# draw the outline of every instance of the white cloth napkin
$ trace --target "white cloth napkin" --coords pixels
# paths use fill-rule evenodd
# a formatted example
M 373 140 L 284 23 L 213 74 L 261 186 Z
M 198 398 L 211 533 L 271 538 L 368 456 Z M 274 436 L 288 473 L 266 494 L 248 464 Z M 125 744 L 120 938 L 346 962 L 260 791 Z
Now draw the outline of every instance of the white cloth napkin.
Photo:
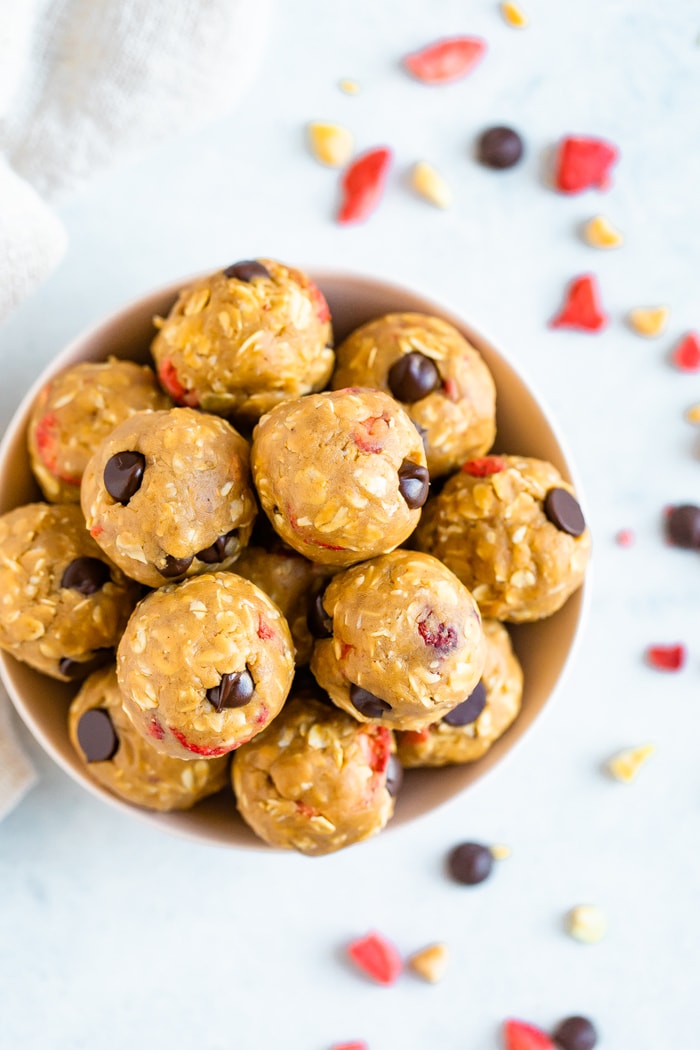
M 99 170 L 140 152 L 164 138 L 183 134 L 230 111 L 253 79 L 263 51 L 270 14 L 270 0 L 18 0 L 4 4 L 0 24 L 0 320 L 25 299 L 58 263 L 66 247 L 65 231 L 49 203 L 76 191 Z M 0 691 L 0 818 L 21 799 L 35 775 L 11 728 L 7 697 Z

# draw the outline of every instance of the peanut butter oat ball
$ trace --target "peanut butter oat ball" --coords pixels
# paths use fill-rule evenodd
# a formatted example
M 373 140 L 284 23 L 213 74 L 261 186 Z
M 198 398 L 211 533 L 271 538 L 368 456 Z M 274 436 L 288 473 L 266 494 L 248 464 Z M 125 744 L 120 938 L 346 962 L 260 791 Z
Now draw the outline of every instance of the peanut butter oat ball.
M 433 477 L 453 471 L 466 459 L 483 455 L 491 448 L 495 435 L 495 385 L 490 372 L 478 351 L 452 325 L 437 317 L 412 312 L 388 314 L 368 322 L 350 334 L 337 349 L 336 366 L 331 383 L 333 388 L 356 385 L 377 388 L 389 393 L 402 404 L 423 435 L 429 472 Z
M 293 646 L 287 623 L 274 603 L 256 586 L 232 572 L 214 572 L 165 586 L 148 594 L 137 606 L 126 627 L 117 652 L 117 668 L 124 709 L 136 728 L 161 752 L 177 758 L 214 757 L 230 752 L 263 730 L 278 713 L 290 689 L 294 669 Z
M 437 722 L 418 731 L 400 732 L 396 736 L 399 760 L 404 767 L 437 767 L 474 761 L 482 756 L 510 725 L 519 713 L 522 699 L 523 677 L 519 661 L 513 652 L 508 632 L 502 624 L 494 620 L 483 620 L 483 629 L 486 648 L 486 657 L 481 680 L 468 698 Z
M 422 441 L 410 418 L 397 402 L 383 391 L 352 388 L 312 395 L 278 406 L 261 419 L 253 434 L 251 465 L 258 497 L 272 525 L 285 542 L 311 560 L 327 565 L 347 566 L 391 550 L 403 543 L 415 528 L 428 493 L 429 481 Z
M 33 407 L 28 429 L 28 445 L 31 469 L 46 499 L 53 502 L 79 502 L 81 480 L 86 465 L 98 444 L 120 423 L 136 412 L 171 408 L 170 399 L 161 391 L 152 368 L 112 357 L 105 362 L 85 362 L 68 369 L 52 379 L 40 392 Z
M 349 569 L 333 578 L 322 596 L 322 605 L 327 617 L 324 636 L 316 641 L 310 667 L 317 681 L 338 706 L 361 721 L 380 719 L 391 729 L 420 729 L 435 722 L 467 698 L 476 687 L 483 670 L 485 649 L 479 609 L 469 592 L 451 572 L 436 559 L 418 552 L 398 550 Z
M 415 537 L 417 547 L 443 561 L 471 590 L 484 616 L 511 622 L 535 621 L 555 613 L 582 583 L 590 553 L 591 539 L 571 485 L 564 480 L 554 466 L 542 460 L 501 454 L 469 461 L 447 481 L 441 493 L 429 503 Z
M 322 293 L 304 273 L 272 259 L 241 261 L 197 281 L 183 290 L 166 319 L 156 319 L 160 329 L 151 349 L 161 383 L 177 404 L 199 407 L 234 420 L 238 425 L 249 426 L 280 401 L 322 389 L 329 379 L 334 363 L 330 314 Z
M 54 678 L 67 681 L 84 677 L 110 658 L 140 594 L 140 588 L 115 566 L 89 535 L 80 508 L 75 504 L 55 504 L 35 503 L 16 508 L 0 518 L 0 646 L 19 660 Z
M 188 760 L 170 757 L 157 751 L 151 742 L 139 734 L 124 711 L 114 663 L 92 674 L 83 684 L 69 709 L 69 733 L 72 745 L 85 764 L 88 774 L 101 785 L 128 802 L 157 811 L 186 810 L 202 799 L 222 789 L 228 782 L 228 757 Z
M 148 586 L 157 587 L 169 580 L 231 566 L 250 536 L 256 508 L 249 475 L 249 447 L 245 439 L 224 419 L 187 408 L 175 408 L 168 411 L 140 413 L 123 422 L 99 445 L 86 468 L 81 489 L 81 503 L 91 533 L 100 546 L 128 576 Z
M 281 713 L 267 729 L 237 753 L 232 766 L 233 785 L 240 814 L 257 835 L 273 847 L 295 849 L 307 855 L 323 855 L 365 839 L 381 830 L 392 815 L 394 807 L 392 792 L 393 736 L 387 727 L 373 724 L 364 725 L 328 704 L 308 696 L 291 696 Z

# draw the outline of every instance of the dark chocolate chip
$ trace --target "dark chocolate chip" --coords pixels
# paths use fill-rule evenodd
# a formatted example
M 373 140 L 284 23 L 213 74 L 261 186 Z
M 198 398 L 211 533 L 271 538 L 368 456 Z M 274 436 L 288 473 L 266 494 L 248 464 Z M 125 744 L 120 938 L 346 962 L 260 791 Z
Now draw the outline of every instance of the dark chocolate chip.
M 111 497 L 125 506 L 141 486 L 145 467 L 145 458 L 141 453 L 132 451 L 125 451 L 114 454 L 106 463 L 103 476 L 105 487 Z
M 218 711 L 227 708 L 236 708 L 244 706 L 250 702 L 255 689 L 255 685 L 252 676 L 247 668 L 243 671 L 223 674 L 217 686 L 209 688 L 206 693 L 207 698 Z
M 391 367 L 388 374 L 388 382 L 391 392 L 396 399 L 405 403 L 413 403 L 425 397 L 434 390 L 442 385 L 440 375 L 434 361 L 418 351 L 413 351 L 397 359 Z
M 482 164 L 495 169 L 507 169 L 517 165 L 523 154 L 523 141 L 519 134 L 511 128 L 504 126 L 495 126 L 484 131 L 477 141 L 477 157 Z
M 586 526 L 584 517 L 578 502 L 565 488 L 552 488 L 547 492 L 544 502 L 544 512 L 549 521 L 556 526 L 559 530 L 575 537 L 580 536 L 585 530 Z
M 665 521 L 666 536 L 672 545 L 683 548 L 700 550 L 700 506 L 684 504 L 670 508 Z
M 61 675 L 72 681 L 86 677 L 90 674 L 104 665 L 113 655 L 113 650 L 109 648 L 103 648 L 95 650 L 91 658 L 84 661 L 78 661 L 68 657 L 62 658 L 59 662 L 58 669 Z
M 351 684 L 349 696 L 351 702 L 358 712 L 368 718 L 382 718 L 385 712 L 391 709 L 391 705 L 377 696 L 355 684 Z
M 229 554 L 233 553 L 233 546 L 231 542 L 237 534 L 237 530 L 233 529 L 219 537 L 208 547 L 197 553 L 196 557 L 207 564 L 221 563 Z
M 404 459 L 399 470 L 399 490 L 410 510 L 421 508 L 427 500 L 430 485 L 429 474 L 427 468 L 408 459 Z
M 486 687 L 481 679 L 470 696 L 442 718 L 443 722 L 455 728 L 474 723 L 484 709 L 486 702 Z
M 158 569 L 161 575 L 169 579 L 178 577 L 185 574 L 193 561 L 193 557 L 176 558 L 171 555 L 166 555 L 164 565 Z
M 489 848 L 480 844 L 471 842 L 465 842 L 455 847 L 448 856 L 448 870 L 454 880 L 466 885 L 475 885 L 485 880 L 490 874 L 494 863 L 492 854 Z
M 321 639 L 332 636 L 333 623 L 331 618 L 326 611 L 323 604 L 324 590 L 317 594 L 312 603 L 307 618 L 307 625 L 310 633 L 313 637 Z
M 562 1021 L 557 1027 L 553 1034 L 553 1041 L 564 1050 L 593 1050 L 597 1043 L 598 1039 L 597 1031 L 591 1021 L 582 1016 L 572 1016 Z
M 77 730 L 77 736 L 79 744 L 88 763 L 106 761 L 112 758 L 116 752 L 119 745 L 119 740 L 108 711 L 101 708 L 93 708 L 84 712 L 78 721 Z
M 226 268 L 223 272 L 226 277 L 231 278 L 235 278 L 241 281 L 249 282 L 256 277 L 261 277 L 270 278 L 270 273 L 262 264 L 255 260 L 244 260 L 233 264 Z
M 403 779 L 403 768 L 395 754 L 390 755 L 386 771 L 386 788 L 390 796 L 396 797 L 400 789 Z
M 74 589 L 86 596 L 94 593 L 110 580 L 110 570 L 107 564 L 98 558 L 82 556 L 75 559 L 65 568 L 61 580 L 61 588 Z

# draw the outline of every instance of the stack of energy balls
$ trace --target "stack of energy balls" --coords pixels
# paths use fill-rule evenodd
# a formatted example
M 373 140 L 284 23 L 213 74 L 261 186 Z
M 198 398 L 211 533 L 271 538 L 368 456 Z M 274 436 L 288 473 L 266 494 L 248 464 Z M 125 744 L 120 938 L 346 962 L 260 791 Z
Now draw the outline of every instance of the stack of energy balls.
M 123 359 L 76 365 L 54 378 L 38 396 L 27 435 L 31 465 L 46 501 L 18 507 L 0 518 L 0 647 L 57 680 L 83 680 L 68 712 L 70 739 L 95 780 L 130 803 L 159 810 L 185 809 L 232 782 L 238 810 L 265 842 L 314 855 L 336 850 L 379 832 L 392 815 L 402 767 L 438 766 L 477 760 L 518 716 L 523 675 L 503 623 L 523 623 L 554 614 L 583 580 L 591 541 L 572 488 L 549 462 L 490 452 L 495 438 L 495 384 L 481 356 L 455 328 L 439 318 L 416 313 L 393 313 L 364 323 L 334 350 L 330 314 L 322 293 L 305 274 L 271 259 L 239 262 L 183 288 L 167 318 L 157 318 L 152 369 Z

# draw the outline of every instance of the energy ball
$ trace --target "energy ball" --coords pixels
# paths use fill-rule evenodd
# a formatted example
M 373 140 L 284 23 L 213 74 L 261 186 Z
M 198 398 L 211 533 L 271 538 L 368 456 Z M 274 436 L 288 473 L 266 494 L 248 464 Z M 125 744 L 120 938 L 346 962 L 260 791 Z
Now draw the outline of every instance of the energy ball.
M 481 757 L 512 723 L 520 711 L 523 686 L 523 675 L 519 661 L 513 652 L 508 632 L 502 624 L 494 620 L 483 620 L 483 629 L 486 646 L 486 658 L 481 680 L 468 698 L 437 722 L 418 731 L 397 733 L 397 752 L 401 764 L 406 767 L 433 767 L 470 762 Z
M 306 696 L 291 696 L 280 714 L 268 728 L 236 754 L 232 768 L 233 785 L 240 814 L 257 835 L 271 846 L 295 849 L 306 855 L 323 855 L 360 841 L 380 831 L 394 813 L 393 735 L 385 726 L 364 725 L 323 701 Z
M 334 367 L 330 314 L 325 299 L 315 284 L 302 272 L 270 259 L 241 261 L 204 278 L 183 289 L 167 318 L 155 321 L 160 328 L 151 349 L 161 383 L 177 404 L 188 405 L 231 418 L 239 425 L 248 426 L 281 401 L 324 388 Z
M 128 802 L 153 810 L 164 811 L 189 809 L 201 799 L 222 789 L 228 782 L 228 756 L 208 759 L 185 760 L 161 754 L 136 730 L 124 711 L 115 666 L 111 665 L 95 672 L 84 682 L 69 709 L 69 734 L 72 745 L 85 764 L 88 774 L 106 789 Z
M 368 322 L 350 334 L 337 349 L 336 365 L 331 384 L 334 388 L 356 385 L 378 388 L 390 394 L 401 403 L 422 434 L 430 475 L 434 477 L 456 470 L 466 459 L 483 455 L 491 448 L 495 437 L 495 385 L 490 372 L 478 351 L 452 325 L 437 317 L 411 312 L 389 314 Z
M 499 455 L 468 461 L 448 482 L 427 508 L 414 538 L 418 548 L 439 558 L 470 588 L 484 616 L 510 622 L 534 621 L 555 613 L 582 583 L 592 543 L 572 487 L 549 462 L 519 456 Z
M 46 499 L 53 502 L 79 502 L 81 481 L 85 468 L 97 445 L 120 423 L 136 412 L 169 409 L 172 401 L 161 391 L 152 368 L 111 357 L 106 362 L 78 364 L 55 377 L 40 392 L 33 407 L 28 428 L 28 446 L 31 469 Z
M 276 407 L 261 419 L 253 434 L 251 466 L 258 497 L 273 527 L 287 544 L 314 562 L 345 567 L 389 551 L 405 541 L 415 528 L 428 495 L 429 481 L 422 439 L 404 409 L 388 394 L 376 390 L 352 388 L 311 395 Z
M 187 408 L 175 408 L 168 411 L 140 413 L 120 424 L 100 445 L 87 465 L 81 488 L 81 502 L 91 534 L 100 546 L 127 575 L 150 587 L 157 587 L 169 580 L 230 567 L 249 538 L 257 509 L 250 483 L 248 443 L 226 420 Z
M 352 568 L 332 579 L 322 596 L 322 606 L 326 614 L 325 637 L 320 637 L 315 644 L 310 667 L 319 685 L 326 690 L 335 704 L 362 722 L 380 719 L 391 729 L 420 729 L 437 721 L 472 694 L 483 672 L 485 649 L 479 609 L 466 587 L 434 557 L 401 549 Z
M 109 660 L 141 592 L 137 584 L 126 578 L 120 569 L 112 563 L 88 533 L 80 508 L 75 504 L 34 503 L 16 508 L 0 517 L 0 647 L 37 670 L 59 680 L 70 681 L 84 677 Z
M 139 603 L 127 625 L 117 651 L 118 676 L 125 711 L 140 733 L 161 752 L 177 758 L 214 757 L 230 752 L 263 730 L 280 711 L 291 685 L 294 668 L 293 646 L 288 626 L 278 608 L 258 587 L 232 572 L 213 572 L 154 590 Z

